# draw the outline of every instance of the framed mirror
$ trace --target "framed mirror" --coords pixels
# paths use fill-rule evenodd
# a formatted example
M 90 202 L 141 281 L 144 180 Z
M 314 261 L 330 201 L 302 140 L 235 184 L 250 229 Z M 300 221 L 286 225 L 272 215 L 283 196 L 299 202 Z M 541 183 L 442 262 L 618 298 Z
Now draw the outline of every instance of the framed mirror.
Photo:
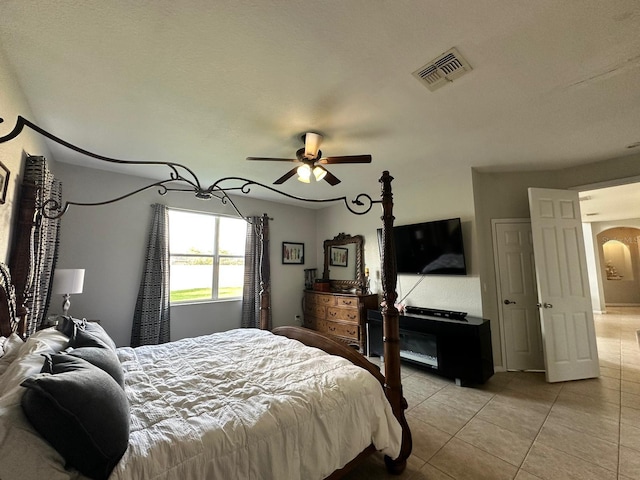
M 340 232 L 337 236 L 330 240 L 324 240 L 324 264 L 323 279 L 331 281 L 331 286 L 333 290 L 343 291 L 355 288 L 357 292 L 362 292 L 365 284 L 364 271 L 364 254 L 363 250 L 364 238 L 361 234 L 354 236 Z

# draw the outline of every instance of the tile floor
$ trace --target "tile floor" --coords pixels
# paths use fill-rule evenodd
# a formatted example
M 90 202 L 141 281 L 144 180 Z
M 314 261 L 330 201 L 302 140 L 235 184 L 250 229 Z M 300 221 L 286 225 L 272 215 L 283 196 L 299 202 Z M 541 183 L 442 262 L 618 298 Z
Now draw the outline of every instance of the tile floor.
M 640 328 L 640 308 L 617 308 L 595 318 L 601 373 L 600 378 L 553 384 L 546 384 L 543 373 L 512 372 L 496 373 L 485 385 L 475 388 L 458 387 L 451 381 L 403 364 L 403 390 L 409 405 L 406 415 L 413 437 L 413 451 L 406 470 L 400 477 L 386 474 L 381 456 L 374 455 L 345 478 L 352 480 L 370 480 L 391 478 L 418 480 L 497 480 L 508 479 L 525 480 L 576 479 L 619 480 L 640 479 L 640 341 L 636 333 Z

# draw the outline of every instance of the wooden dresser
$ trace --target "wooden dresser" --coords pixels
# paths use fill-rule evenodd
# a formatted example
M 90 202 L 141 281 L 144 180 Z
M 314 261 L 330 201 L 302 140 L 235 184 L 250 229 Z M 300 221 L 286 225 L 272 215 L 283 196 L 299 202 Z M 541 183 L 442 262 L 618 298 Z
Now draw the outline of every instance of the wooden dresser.
M 303 326 L 330 335 L 338 340 L 357 347 L 362 352 L 366 351 L 366 330 L 367 309 L 378 309 L 378 297 L 374 294 L 367 295 L 334 293 L 306 290 L 304 294 L 304 315 Z

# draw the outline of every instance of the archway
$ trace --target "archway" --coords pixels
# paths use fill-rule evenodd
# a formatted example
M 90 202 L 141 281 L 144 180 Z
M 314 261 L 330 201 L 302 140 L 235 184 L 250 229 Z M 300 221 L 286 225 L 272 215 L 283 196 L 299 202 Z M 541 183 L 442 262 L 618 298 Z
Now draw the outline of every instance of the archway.
M 631 227 L 615 227 L 603 231 L 597 234 L 599 257 L 601 266 L 603 289 L 605 304 L 609 306 L 629 306 L 640 305 L 640 229 Z

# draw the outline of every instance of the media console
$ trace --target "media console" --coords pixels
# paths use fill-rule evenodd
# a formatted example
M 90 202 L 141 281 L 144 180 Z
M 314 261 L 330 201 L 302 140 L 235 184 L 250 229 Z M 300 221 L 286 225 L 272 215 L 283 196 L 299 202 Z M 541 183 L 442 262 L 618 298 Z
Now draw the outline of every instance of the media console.
M 399 316 L 400 338 L 400 355 L 403 360 L 432 369 L 439 374 L 456 380 L 458 385 L 482 384 L 494 374 L 490 327 L 489 320 L 465 315 L 454 315 L 447 317 L 412 313 Z M 377 310 L 367 310 L 367 355 L 372 356 L 383 356 L 382 313 Z M 461 314 L 464 312 L 452 312 L 456 314 Z

